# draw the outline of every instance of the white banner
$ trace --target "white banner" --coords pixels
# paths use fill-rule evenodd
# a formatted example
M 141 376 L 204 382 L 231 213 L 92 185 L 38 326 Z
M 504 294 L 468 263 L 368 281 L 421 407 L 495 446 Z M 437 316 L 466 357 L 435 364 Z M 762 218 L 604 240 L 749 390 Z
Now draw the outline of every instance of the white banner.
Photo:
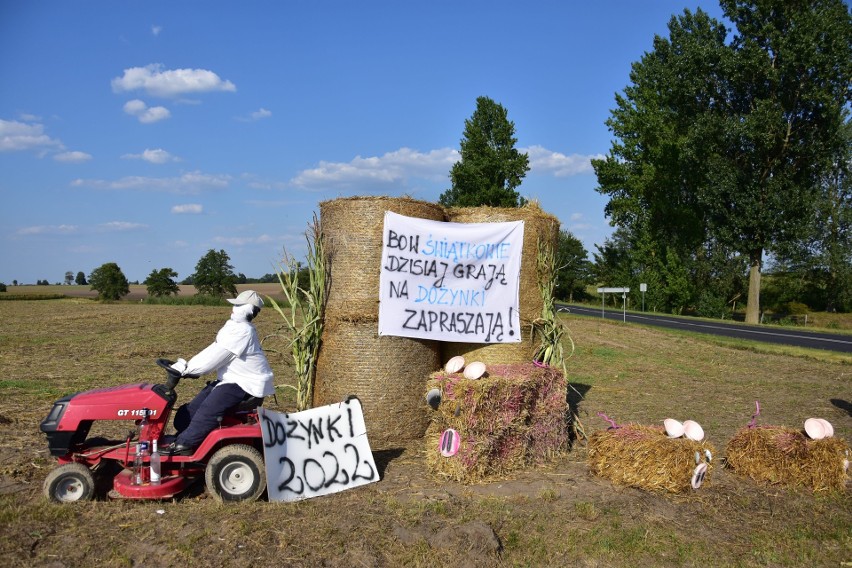
M 258 408 L 262 431 L 267 478 L 267 490 L 270 501 L 295 501 L 338 492 L 378 481 L 379 477 L 367 437 L 361 404 L 357 397 L 347 401 L 294 413 L 281 413 Z
M 519 279 L 524 229 L 524 221 L 497 223 L 448 223 L 408 217 L 386 211 L 384 222 L 383 245 L 380 284 L 379 334 L 466 343 L 509 343 L 521 341 L 519 309 Z

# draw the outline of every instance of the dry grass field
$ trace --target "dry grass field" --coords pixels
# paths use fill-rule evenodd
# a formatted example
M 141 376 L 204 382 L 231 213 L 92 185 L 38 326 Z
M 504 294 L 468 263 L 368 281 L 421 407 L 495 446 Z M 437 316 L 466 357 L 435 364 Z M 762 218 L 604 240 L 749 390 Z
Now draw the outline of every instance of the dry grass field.
M 73 392 L 131 382 L 157 382 L 163 376 L 154 359 L 189 357 L 208 344 L 229 313 L 225 307 L 143 305 L 135 301 L 106 304 L 81 299 L 0 302 L 0 553 L 4 566 L 385 566 L 833 566 L 852 566 L 852 487 L 834 494 L 756 484 L 721 467 L 725 444 L 751 417 L 756 399 L 762 404 L 760 423 L 800 428 L 806 418 L 819 415 L 833 423 L 837 437 L 852 440 L 852 360 L 827 361 L 815 352 L 793 356 L 717 344 L 707 338 L 568 315 L 563 319 L 577 348 L 568 363 L 571 386 L 584 395 L 578 406 L 583 427 L 588 435 L 607 426 L 597 415 L 601 411 L 621 423 L 659 424 L 666 417 L 698 420 L 719 452 L 707 482 L 699 491 L 677 496 L 619 487 L 588 472 L 586 446 L 578 441 L 568 454 L 543 467 L 526 470 L 498 482 L 465 486 L 429 477 L 421 443 L 375 454 L 382 481 L 349 491 L 292 504 L 262 503 L 219 505 L 199 490 L 169 502 L 96 501 L 69 505 L 51 504 L 42 495 L 42 483 L 53 465 L 38 425 L 55 399 Z M 292 379 L 284 343 L 275 336 L 278 315 L 266 309 L 257 322 L 279 385 Z M 293 411 L 286 389 L 281 389 L 272 410 Z M 180 399 L 187 400 L 203 383 L 184 381 L 179 387 Z

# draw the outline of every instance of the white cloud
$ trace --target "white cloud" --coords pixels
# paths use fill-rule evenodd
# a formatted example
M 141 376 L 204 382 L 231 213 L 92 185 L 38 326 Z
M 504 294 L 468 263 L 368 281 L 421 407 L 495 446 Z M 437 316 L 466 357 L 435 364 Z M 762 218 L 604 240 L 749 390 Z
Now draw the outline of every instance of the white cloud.
M 359 156 L 347 163 L 320 162 L 318 167 L 302 171 L 289 182 L 294 186 L 310 190 L 321 190 L 336 187 L 350 187 L 366 183 L 379 184 L 400 184 L 414 177 L 433 179 L 443 179 L 447 177 L 452 166 L 460 157 L 457 150 L 445 148 L 423 153 L 405 147 L 379 157 L 363 158 Z
M 44 235 L 53 236 L 66 236 L 78 234 L 92 233 L 117 232 L 129 231 L 147 228 L 146 224 L 122 221 L 112 221 L 110 222 L 102 223 L 92 227 L 81 226 L 69 224 L 32 226 L 19 229 L 16 234 L 22 236 Z
M 159 25 L 152 25 L 151 27 L 151 31 L 152 35 L 157 36 L 160 34 L 163 28 Z
M 251 122 L 261 120 L 272 116 L 272 112 L 266 109 L 261 107 L 260 109 L 249 114 L 248 117 L 237 117 L 237 120 L 244 122 Z
M 52 138 L 45 134 L 43 125 L 39 124 L 33 124 L 11 120 L 13 121 L 9 121 L 0 119 L 0 152 L 9 151 L 17 151 L 33 149 L 42 149 L 56 147 L 62 148 L 62 143 L 58 140 Z
M 114 78 L 111 83 L 113 91 L 117 93 L 142 90 L 150 95 L 160 97 L 174 97 L 189 94 L 222 91 L 232 92 L 236 91 L 236 86 L 229 81 L 223 80 L 214 72 L 202 69 L 184 69 L 164 70 L 162 64 L 151 64 L 144 67 L 136 67 L 125 69 L 122 76 Z
M 180 205 L 176 205 L 171 208 L 171 213 L 176 214 L 199 214 L 203 213 L 203 206 L 199 204 L 182 204 Z
M 152 123 L 169 118 L 170 112 L 167 108 L 160 106 L 148 107 L 145 102 L 137 99 L 126 102 L 123 108 L 125 113 L 138 118 L 141 123 Z
M 64 224 L 60 225 L 46 225 L 34 226 L 22 228 L 17 231 L 17 235 L 68 235 L 76 233 L 79 231 L 79 227 L 75 225 L 69 225 Z
M 129 231 L 147 228 L 149 225 L 138 223 L 119 221 L 113 221 L 98 225 L 98 229 L 105 232 L 118 232 Z
M 456 149 L 444 148 L 423 153 L 406 147 L 380 156 L 363 158 L 359 156 L 348 162 L 320 162 L 317 167 L 301 171 L 289 181 L 289 186 L 309 190 L 350 189 L 365 188 L 374 189 L 378 186 L 389 185 L 403 186 L 414 178 L 442 181 L 448 180 L 449 173 L 454 163 L 460 159 L 460 154 Z M 518 149 L 529 155 L 532 173 L 562 177 L 592 172 L 591 159 L 604 157 L 600 155 L 589 156 L 576 154 L 566 155 L 538 146 L 532 146 L 527 149 Z M 249 180 L 248 185 L 254 188 L 280 188 L 280 183 Z
M 161 178 L 140 176 L 128 176 L 113 181 L 98 179 L 76 179 L 70 184 L 74 187 L 89 187 L 97 189 L 112 190 L 150 191 L 167 192 L 181 194 L 196 194 L 206 190 L 222 189 L 228 187 L 231 177 L 223 174 L 207 174 L 197 171 L 185 173 L 176 177 Z
M 243 246 L 255 244 L 267 244 L 273 242 L 282 242 L 285 237 L 277 237 L 266 234 L 263 234 L 258 236 L 244 237 L 229 237 L 217 236 L 212 239 L 215 243 L 224 245 L 235 246 Z
M 172 155 L 168 152 L 162 149 L 146 149 L 140 154 L 126 154 L 122 155 L 122 158 L 127 159 L 140 159 L 155 164 L 161 164 L 180 161 L 180 159 Z
M 79 163 L 87 161 L 93 158 L 91 155 L 87 153 L 79 151 L 68 151 L 57 154 L 53 156 L 54 160 L 69 163 Z
M 536 145 L 520 151 L 529 155 L 530 173 L 541 174 L 550 174 L 556 177 L 564 177 L 593 172 L 590 160 L 604 158 L 602 154 L 590 155 L 573 154 L 569 156 Z

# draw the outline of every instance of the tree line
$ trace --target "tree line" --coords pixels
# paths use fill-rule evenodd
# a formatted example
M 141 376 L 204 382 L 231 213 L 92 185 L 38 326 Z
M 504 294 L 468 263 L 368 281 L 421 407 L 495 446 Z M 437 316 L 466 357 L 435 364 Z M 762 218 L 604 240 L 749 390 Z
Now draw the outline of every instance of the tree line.
M 556 252 L 558 300 L 585 301 L 594 285 L 638 287 L 647 284 L 644 302 L 653 311 L 723 317 L 745 304 L 747 322 L 757 323 L 763 309 L 852 311 L 852 61 L 852 17 L 844 1 L 778 2 L 771 0 L 720 0 L 722 10 L 732 30 L 700 9 L 670 18 L 667 37 L 654 37 L 653 48 L 632 65 L 627 87 L 617 95 L 607 125 L 614 137 L 606 157 L 592 161 L 600 193 L 609 197 L 605 212 L 616 231 L 590 255 L 569 230 L 561 229 Z M 529 169 L 529 157 L 516 149 L 515 127 L 504 106 L 482 95 L 470 119 L 465 120 L 459 159 L 449 172 L 451 186 L 439 196 L 442 206 L 521 207 L 527 200 L 517 191 Z M 210 250 L 182 283 L 195 285 L 200 294 L 219 296 L 236 293 L 235 284 L 249 279 L 235 274 L 225 251 Z M 91 273 L 89 282 L 105 299 L 127 294 L 127 283 L 116 264 L 110 262 Z M 144 282 L 153 297 L 177 293 L 177 274 L 170 268 L 155 269 Z M 258 281 L 278 281 L 271 273 Z
M 185 285 L 193 285 L 196 289 L 196 295 L 220 298 L 236 296 L 237 292 L 236 285 L 240 284 L 278 281 L 277 275 L 267 274 L 259 279 L 249 279 L 242 273 L 236 274 L 226 251 L 211 249 L 201 257 L 196 265 L 194 273 L 179 283 Z M 89 285 L 98 292 L 98 300 L 119 300 L 129 293 L 129 282 L 116 262 L 108 262 L 93 270 L 89 278 Z M 160 298 L 179 294 L 178 272 L 169 267 L 153 269 L 143 282 L 150 297 Z

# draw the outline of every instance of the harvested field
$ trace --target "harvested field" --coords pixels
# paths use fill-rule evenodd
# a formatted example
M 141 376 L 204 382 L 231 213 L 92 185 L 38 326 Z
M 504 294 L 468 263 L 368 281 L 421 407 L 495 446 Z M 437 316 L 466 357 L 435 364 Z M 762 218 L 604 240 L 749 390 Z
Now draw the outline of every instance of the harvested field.
M 168 502 L 99 501 L 57 506 L 42 498 L 42 484 L 53 464 L 38 426 L 56 398 L 78 391 L 130 382 L 159 381 L 163 372 L 153 364 L 156 357 L 189 357 L 208 344 L 229 312 L 221 307 L 144 305 L 133 302 L 103 304 L 81 299 L 0 302 L 0 554 L 5 566 L 352 566 L 840 566 L 852 564 L 852 492 L 848 478 L 843 491 L 821 492 L 761 484 L 722 468 L 726 444 L 750 419 L 755 400 L 761 401 L 761 423 L 800 429 L 805 418 L 816 416 L 830 420 L 839 439 L 852 440 L 852 362 L 824 362 L 817 357 L 795 357 L 722 347 L 702 338 L 592 319 L 564 316 L 577 350 L 568 362 L 569 394 L 588 436 L 609 426 L 596 415 L 603 412 L 621 422 L 659 426 L 666 417 L 698 420 L 716 450 L 712 482 L 696 491 L 674 494 L 619 486 L 590 472 L 586 447 L 578 442 L 566 455 L 545 464 L 528 467 L 488 483 L 463 485 L 430 476 L 422 441 L 374 453 L 382 481 L 348 491 L 292 504 L 266 502 L 221 506 L 198 490 Z M 264 310 L 257 323 L 279 385 L 291 380 L 284 344 L 273 336 L 278 324 L 273 310 Z M 295 410 L 286 390 L 281 390 L 271 410 Z M 178 389 L 182 401 L 192 396 L 203 382 L 183 381 Z

